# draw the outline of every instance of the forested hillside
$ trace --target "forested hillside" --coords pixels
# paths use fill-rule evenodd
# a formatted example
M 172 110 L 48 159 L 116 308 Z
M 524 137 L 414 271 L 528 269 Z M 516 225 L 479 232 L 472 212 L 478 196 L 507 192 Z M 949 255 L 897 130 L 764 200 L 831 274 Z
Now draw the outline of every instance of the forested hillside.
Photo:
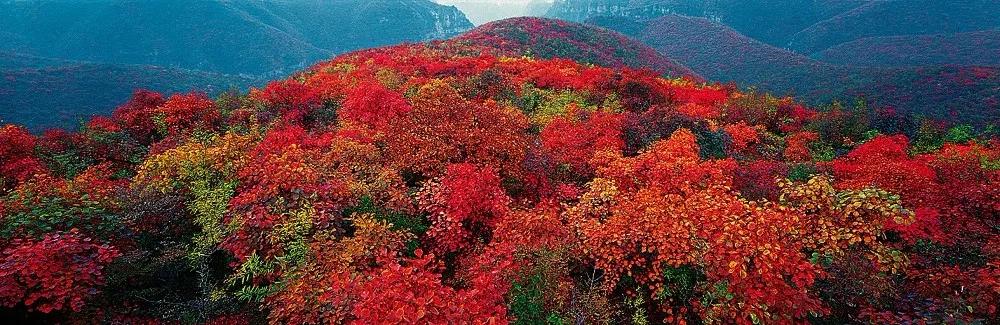
M 662 54 L 690 68 L 707 79 L 722 82 L 734 82 L 741 87 L 750 87 L 782 95 L 791 95 L 811 105 L 825 105 L 835 101 L 850 103 L 863 97 L 871 106 L 890 107 L 907 113 L 955 123 L 971 123 L 981 126 L 997 123 L 1000 116 L 1000 70 L 996 67 L 949 65 L 912 66 L 895 68 L 831 64 L 766 44 L 743 35 L 728 27 L 705 19 L 674 15 L 668 15 L 646 22 L 604 18 L 591 21 L 613 29 L 632 32 L 632 36 L 654 48 Z
M 112 0 L 67 1 L 57 0 L 0 1 L 0 71 L 5 78 L 0 85 L 0 119 L 24 124 L 37 131 L 50 127 L 73 127 L 79 119 L 95 113 L 107 114 L 110 108 L 125 102 L 138 86 L 166 93 L 200 88 L 214 95 L 234 87 L 245 91 L 249 85 L 261 85 L 272 79 L 280 78 L 340 53 L 365 48 L 451 37 L 474 27 L 455 7 L 442 6 L 427 0 L 298 0 L 294 1 L 152 0 L 134 1 Z M 46 63 L 51 69 L 33 69 L 39 66 L 16 66 Z M 59 67 L 52 63 L 64 61 Z
M 820 60 L 834 64 L 889 67 L 939 65 L 1000 66 L 1000 30 L 987 30 L 963 33 L 899 36 L 869 37 L 840 44 L 817 53 L 813 56 Z
M 7 32 L 0 35 L 0 49 L 39 56 L 109 63 L 139 64 L 207 71 L 230 74 L 278 75 L 304 68 L 321 59 L 350 50 L 451 36 L 469 30 L 472 26 L 460 11 L 425 0 L 362 1 L 358 0 L 321 1 L 317 0 L 291 1 L 198 1 L 162 0 L 134 1 L 108 0 L 73 1 L 30 0 L 0 2 L 0 30 Z

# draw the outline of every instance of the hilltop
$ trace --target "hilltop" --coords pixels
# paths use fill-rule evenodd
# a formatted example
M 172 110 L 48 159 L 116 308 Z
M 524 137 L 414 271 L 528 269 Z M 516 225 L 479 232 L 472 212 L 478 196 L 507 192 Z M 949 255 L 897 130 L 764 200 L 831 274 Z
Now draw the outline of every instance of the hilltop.
M 699 78 L 693 71 L 669 58 L 662 55 L 652 48 L 617 32 L 596 26 L 542 18 L 512 18 L 486 24 L 457 37 L 453 41 L 466 42 L 496 49 L 508 54 L 521 54 L 544 58 L 563 58 L 585 63 L 617 68 L 628 67 L 649 69 L 668 76 Z

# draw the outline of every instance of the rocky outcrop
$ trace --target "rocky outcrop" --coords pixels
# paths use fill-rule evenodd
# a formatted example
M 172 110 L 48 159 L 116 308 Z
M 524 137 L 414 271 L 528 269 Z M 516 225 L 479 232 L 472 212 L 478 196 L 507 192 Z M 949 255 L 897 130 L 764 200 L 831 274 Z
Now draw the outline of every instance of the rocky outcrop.
M 431 28 L 425 35 L 425 39 L 442 39 L 451 37 L 467 31 L 475 27 L 462 11 L 453 6 L 443 6 L 423 0 L 414 0 L 410 4 L 414 11 L 415 15 L 427 14 L 423 17 L 429 20 Z
M 690 9 L 695 9 L 694 3 L 685 3 L 688 1 L 632 1 L 610 0 L 557 0 L 549 10 L 546 16 L 562 19 L 576 21 L 584 21 L 592 17 L 603 16 L 622 17 L 640 20 L 654 18 L 673 13 L 689 14 Z

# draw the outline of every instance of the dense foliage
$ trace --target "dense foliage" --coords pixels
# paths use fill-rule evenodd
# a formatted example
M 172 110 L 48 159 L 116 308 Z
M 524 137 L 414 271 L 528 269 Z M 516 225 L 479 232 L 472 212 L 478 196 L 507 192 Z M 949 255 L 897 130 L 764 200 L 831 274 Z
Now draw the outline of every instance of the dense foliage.
M 860 110 L 815 110 L 788 99 L 685 79 L 665 79 L 648 70 L 619 69 L 511 54 L 468 42 L 440 42 L 369 50 L 345 55 L 243 95 L 226 95 L 213 99 L 198 93 L 167 96 L 141 91 L 109 117 L 95 117 L 77 132 L 51 131 L 35 136 L 19 126 L 3 126 L 0 136 L 0 304 L 29 318 L 137 323 L 637 323 L 842 323 L 969 322 L 997 320 L 1000 301 L 1000 142 L 971 127 L 927 123 L 916 136 L 894 135 L 903 116 Z

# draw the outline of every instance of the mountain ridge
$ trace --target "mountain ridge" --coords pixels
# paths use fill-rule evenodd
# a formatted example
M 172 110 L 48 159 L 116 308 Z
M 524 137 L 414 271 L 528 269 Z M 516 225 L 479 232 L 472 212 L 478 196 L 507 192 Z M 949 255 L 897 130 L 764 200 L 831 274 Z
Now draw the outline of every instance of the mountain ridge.
M 0 71 L 6 78 L 0 85 L 5 97 L 0 102 L 0 118 L 28 125 L 34 131 L 50 127 L 72 127 L 76 120 L 89 114 L 105 112 L 127 100 L 136 86 L 166 93 L 202 88 L 211 94 L 234 87 L 239 90 L 304 69 L 321 60 L 355 49 L 449 37 L 473 27 L 461 12 L 450 6 L 441 6 L 426 0 L 400 0 L 378 1 L 357 0 L 247 1 L 207 0 L 202 1 L 162 0 L 126 1 L 118 0 L 63 1 L 51 0 L 0 1 Z M 66 68 L 21 70 L 63 64 Z M 64 91 L 41 92 L 41 85 Z M 169 85 L 169 77 L 178 79 L 177 86 Z M 116 85 L 103 82 L 101 78 L 121 83 Z M 72 113 L 62 117 L 52 117 L 62 113 Z M 66 84 L 55 84 L 61 77 Z
M 66 2 L 47 0 L 30 0 L 0 3 L 0 29 L 7 31 L 7 35 L 0 35 L 0 49 L 41 56 L 110 63 L 145 64 L 232 74 L 247 74 L 261 77 L 281 75 L 304 67 L 323 58 L 354 49 L 448 37 L 472 28 L 472 24 L 455 7 L 438 5 L 427 0 L 397 0 L 373 2 L 358 0 L 330 1 L 233 1 L 209 0 L 192 2 L 176 0 L 154 0 L 140 1 L 100 0 L 80 2 Z M 163 15 L 162 12 L 186 12 L 186 15 Z M 365 29 L 365 34 L 358 34 L 359 29 Z
M 794 52 L 778 48 L 746 36 L 729 27 L 704 18 L 675 15 L 668 15 L 640 24 L 641 28 L 628 24 L 623 28 L 633 33 L 635 37 L 710 80 L 722 82 L 735 82 L 742 87 L 754 87 L 781 95 L 792 95 L 812 105 L 824 105 L 833 101 L 852 102 L 858 97 L 866 97 L 872 104 L 888 106 L 942 120 L 955 120 L 978 123 L 996 122 L 1000 109 L 997 100 L 1000 96 L 1000 73 L 997 68 L 962 66 L 929 66 L 909 68 L 886 68 L 843 66 L 822 62 Z M 596 21 L 611 24 L 605 27 L 616 29 L 614 21 Z

